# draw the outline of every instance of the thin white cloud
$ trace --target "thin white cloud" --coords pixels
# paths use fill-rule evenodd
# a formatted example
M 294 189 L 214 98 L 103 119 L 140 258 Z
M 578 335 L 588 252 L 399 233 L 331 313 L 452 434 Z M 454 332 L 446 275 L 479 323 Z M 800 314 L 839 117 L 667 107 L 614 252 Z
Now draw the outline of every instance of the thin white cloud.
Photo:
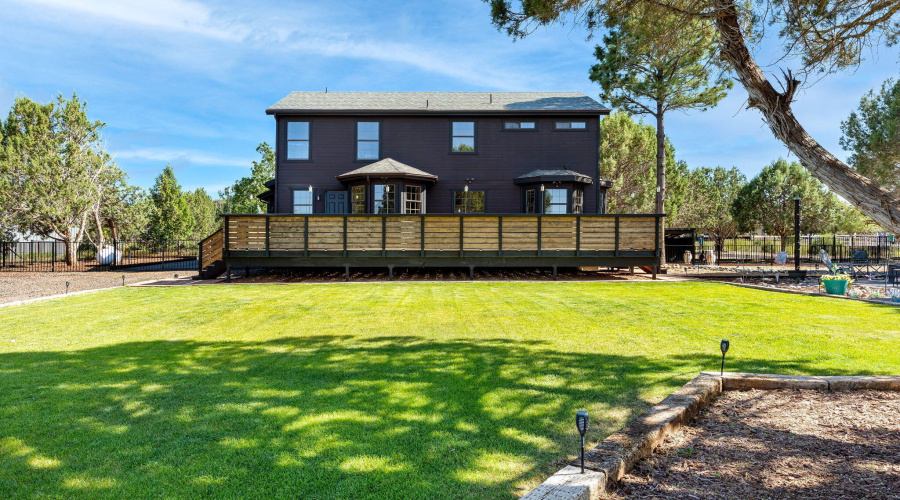
M 158 57 L 189 67 L 217 72 L 224 67 L 235 70 L 229 62 L 239 52 L 247 49 L 278 54 L 290 53 L 292 57 L 302 54 L 404 64 L 431 74 L 440 75 L 473 85 L 500 90 L 516 90 L 544 88 L 553 80 L 542 74 L 520 70 L 510 53 L 522 56 L 523 44 L 509 44 L 499 47 L 482 44 L 477 41 L 434 44 L 441 36 L 399 37 L 400 42 L 384 35 L 384 26 L 364 26 L 326 18 L 315 19 L 309 6 L 260 11 L 251 16 L 229 12 L 223 8 L 215 10 L 204 4 L 193 0 L 120 1 L 114 0 L 18 0 L 28 7 L 39 6 L 60 13 L 74 14 L 97 23 L 110 23 L 159 35 L 162 44 L 176 43 L 177 47 L 165 54 L 160 45 L 145 45 L 146 50 Z M 226 56 L 209 68 L 185 51 L 185 41 L 171 37 L 173 33 L 196 36 L 227 44 Z M 83 21 L 75 28 L 101 33 Z M 193 50 L 205 53 L 209 49 L 193 44 Z M 56 20 L 69 22 L 68 16 L 58 16 Z
M 167 163 L 176 162 L 185 162 L 196 165 L 231 167 L 249 167 L 251 163 L 251 159 L 218 156 L 198 151 L 192 151 L 161 148 L 144 148 L 138 149 L 113 152 L 112 154 L 116 160 L 125 159 L 132 159 L 165 162 Z

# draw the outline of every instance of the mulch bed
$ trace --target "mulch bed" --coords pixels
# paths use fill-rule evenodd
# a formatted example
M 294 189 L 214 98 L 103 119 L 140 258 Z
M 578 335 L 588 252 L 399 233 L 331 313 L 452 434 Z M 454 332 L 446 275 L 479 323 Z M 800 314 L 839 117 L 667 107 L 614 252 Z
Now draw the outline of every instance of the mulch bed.
M 668 438 L 649 459 L 640 462 L 617 486 L 608 499 L 643 499 L 900 499 L 900 393 L 880 391 L 831 392 L 804 390 L 726 391 L 690 424 Z
M 191 276 L 191 271 L 167 271 L 141 272 L 127 271 L 93 272 L 60 272 L 52 273 L 30 272 L 8 272 L 0 273 L 0 303 L 12 302 L 35 298 L 66 293 L 65 283 L 69 282 L 69 292 L 80 291 L 121 286 L 124 275 L 126 285 L 149 280 L 171 278 L 176 274 L 183 276 Z

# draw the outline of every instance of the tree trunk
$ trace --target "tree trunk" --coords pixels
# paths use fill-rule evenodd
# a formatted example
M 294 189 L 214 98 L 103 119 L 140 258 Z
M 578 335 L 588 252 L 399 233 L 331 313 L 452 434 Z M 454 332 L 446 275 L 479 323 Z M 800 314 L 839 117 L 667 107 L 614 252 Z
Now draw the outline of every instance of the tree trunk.
M 657 147 L 656 158 L 656 173 L 657 183 L 655 209 L 655 214 L 665 214 L 665 208 L 666 179 L 665 164 L 665 147 L 664 114 L 663 105 L 661 101 L 657 101 L 657 112 L 655 116 L 657 121 L 656 134 Z M 659 243 L 660 251 L 660 265 L 665 267 L 665 243 L 664 234 L 665 222 Z
M 77 245 L 75 241 L 71 238 L 67 238 L 64 240 L 65 248 L 65 262 L 67 266 L 74 266 L 77 259 Z
M 822 147 L 804 129 L 793 114 L 790 106 L 795 92 L 800 82 L 793 79 L 789 72 L 785 76 L 785 92 L 777 92 L 753 59 L 747 47 L 739 22 L 735 0 L 714 0 L 714 7 L 717 14 L 716 26 L 722 38 L 722 55 L 736 71 L 739 80 L 748 93 L 748 103 L 762 112 L 764 120 L 772 131 L 816 178 L 887 230 L 900 233 L 900 194 L 893 194 L 852 169 Z

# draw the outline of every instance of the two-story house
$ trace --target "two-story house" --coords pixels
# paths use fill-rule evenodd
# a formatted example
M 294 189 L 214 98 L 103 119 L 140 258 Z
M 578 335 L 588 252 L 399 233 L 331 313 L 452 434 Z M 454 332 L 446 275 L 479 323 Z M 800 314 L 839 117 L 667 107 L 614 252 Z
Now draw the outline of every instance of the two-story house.
M 599 118 L 609 111 L 582 93 L 477 92 L 357 93 L 293 92 L 267 110 L 276 121 L 276 174 L 260 197 L 268 203 L 267 214 L 223 214 L 223 228 L 201 242 L 199 273 L 206 278 L 233 267 L 343 267 L 348 278 L 353 267 L 409 267 L 468 267 L 471 276 L 475 267 L 547 267 L 555 270 L 560 267 L 603 266 L 610 267 L 655 266 L 659 259 L 664 214 L 605 214 L 605 197 L 611 183 L 599 177 Z
M 265 111 L 276 118 L 277 175 L 261 198 L 269 203 L 269 213 L 326 214 L 520 213 L 549 214 L 605 213 L 605 193 L 611 183 L 598 177 L 599 118 L 609 112 L 596 101 L 579 92 L 293 92 Z

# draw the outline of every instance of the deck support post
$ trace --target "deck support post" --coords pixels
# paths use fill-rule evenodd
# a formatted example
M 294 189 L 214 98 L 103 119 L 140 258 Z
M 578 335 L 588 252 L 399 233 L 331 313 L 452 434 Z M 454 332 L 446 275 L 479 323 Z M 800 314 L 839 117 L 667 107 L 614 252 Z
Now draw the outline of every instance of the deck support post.
M 389 276 L 389 281 L 392 281 L 393 279 L 393 267 L 395 266 L 388 266 Z
M 553 280 L 556 281 L 558 280 L 558 270 L 557 266 L 554 265 L 552 269 L 553 271 Z
M 345 281 L 348 282 L 350 281 L 350 267 L 349 265 L 345 265 Z
M 634 275 L 634 266 L 630 266 L 629 269 L 629 273 L 630 275 Z
M 657 274 L 660 266 L 658 265 L 660 264 L 657 264 L 652 267 L 652 280 L 656 280 L 657 278 Z
M 474 279 L 474 266 L 469 266 L 469 279 L 473 281 Z
M 250 276 L 250 267 L 245 267 L 245 273 L 244 278 L 249 278 Z
M 231 283 L 232 281 L 232 266 L 228 264 L 226 271 L 226 283 Z

